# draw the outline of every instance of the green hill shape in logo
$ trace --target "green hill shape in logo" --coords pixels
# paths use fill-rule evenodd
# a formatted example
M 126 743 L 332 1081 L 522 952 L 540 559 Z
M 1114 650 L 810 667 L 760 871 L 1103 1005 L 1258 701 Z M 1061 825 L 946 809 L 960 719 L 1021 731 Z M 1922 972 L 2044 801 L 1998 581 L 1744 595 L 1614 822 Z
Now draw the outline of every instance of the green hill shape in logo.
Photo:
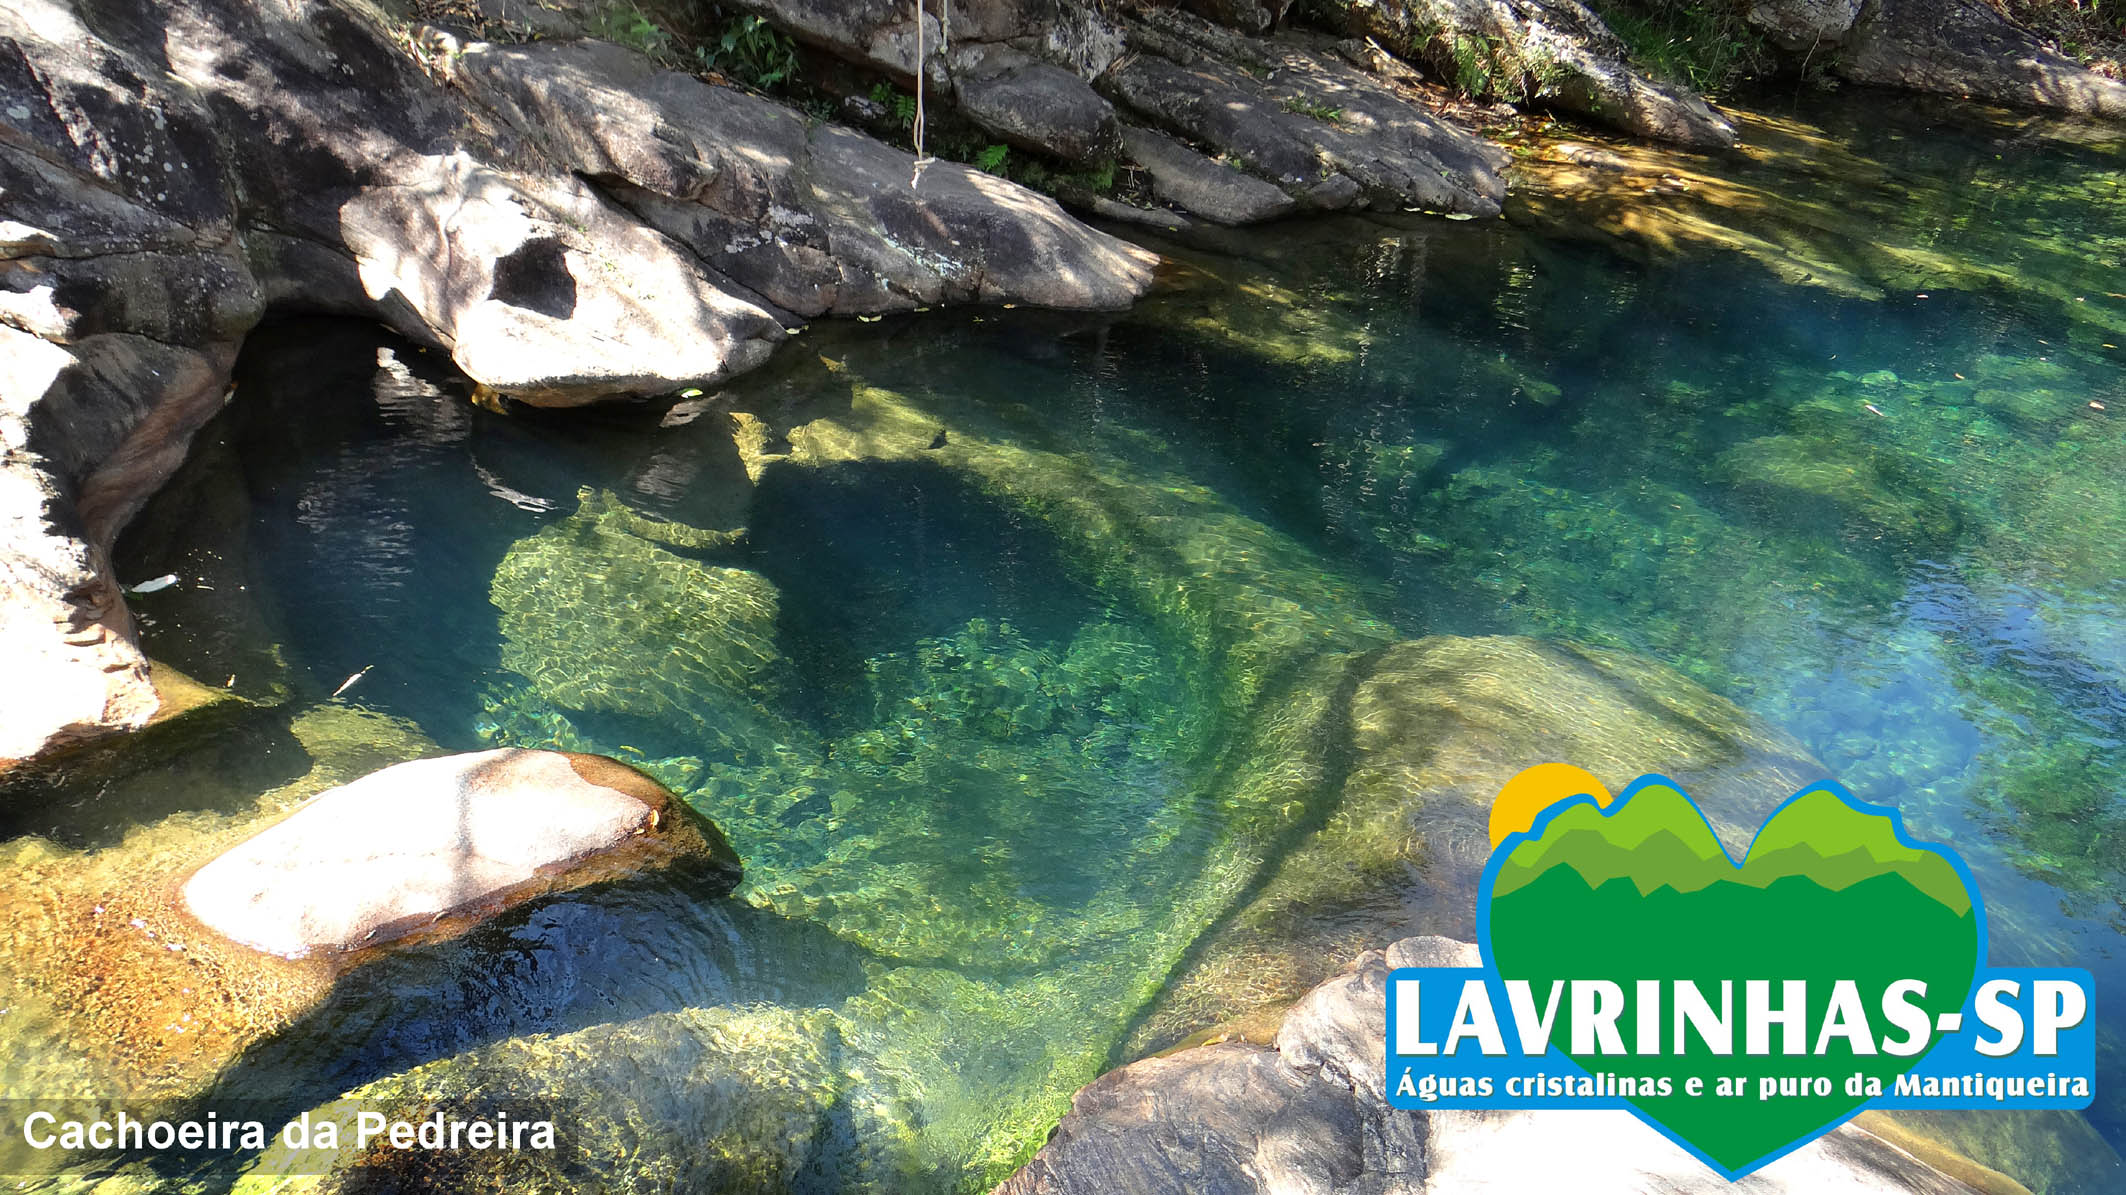
M 1668 784 L 1643 782 L 1606 811 L 1585 800 L 1560 808 L 1534 831 L 1508 840 L 1492 873 L 1485 937 L 1500 974 L 1530 981 L 1540 1005 L 1553 980 L 1610 979 L 1627 993 L 1619 1026 L 1631 1048 L 1637 1019 L 1635 981 L 1690 979 L 1718 1005 L 1721 980 L 1734 983 L 1734 1053 L 1718 1057 L 1692 1036 L 1688 1055 L 1574 1055 L 1585 1070 L 1632 1077 L 1671 1076 L 1675 1094 L 1632 1100 L 1641 1113 L 1730 1173 L 1744 1171 L 1848 1117 L 1864 1100 L 1845 1094 L 1846 1079 L 1857 1072 L 1889 1085 L 1924 1055 L 1857 1054 L 1843 1040 L 1831 1040 L 1826 1054 L 1781 1055 L 1745 1055 L 1743 983 L 1756 978 L 1778 983 L 1799 978 L 1809 983 L 1805 1049 L 1814 1049 L 1835 979 L 1855 981 L 1875 1040 L 1900 1033 L 1880 1016 L 1884 991 L 1898 979 L 1924 980 L 1928 1020 L 1962 1008 L 1980 959 L 1979 918 L 1959 867 L 1945 854 L 1902 840 L 1896 821 L 1826 788 L 1803 791 L 1773 815 L 1738 868 L 1688 797 Z M 1757 1079 L 1829 1078 L 1831 1095 L 1757 1100 Z M 1753 1093 L 1747 1098 L 1686 1097 L 1681 1082 L 1690 1076 L 1744 1078 Z M 1563 1050 L 1571 1040 L 1571 1008 L 1562 1000 L 1551 1040 Z M 1662 1008 L 1663 1034 L 1672 1035 L 1673 1007 Z
M 1890 818 L 1859 812 L 1831 791 L 1816 788 L 1802 793 L 1763 828 L 1739 872 L 1690 799 L 1674 788 L 1656 784 L 1642 790 L 1605 816 L 1605 811 L 1584 801 L 1558 812 L 1539 839 L 1526 841 L 1512 851 L 1493 884 L 1493 900 L 1509 894 L 1555 866 L 1571 866 L 1592 890 L 1614 879 L 1630 879 L 1643 896 L 1662 886 L 1689 893 L 1721 881 L 1763 888 L 1788 877 L 1802 877 L 1833 892 L 1885 874 L 1894 874 L 1960 916 L 1970 909 L 1970 897 L 1955 866 L 1938 853 L 1901 842 Z

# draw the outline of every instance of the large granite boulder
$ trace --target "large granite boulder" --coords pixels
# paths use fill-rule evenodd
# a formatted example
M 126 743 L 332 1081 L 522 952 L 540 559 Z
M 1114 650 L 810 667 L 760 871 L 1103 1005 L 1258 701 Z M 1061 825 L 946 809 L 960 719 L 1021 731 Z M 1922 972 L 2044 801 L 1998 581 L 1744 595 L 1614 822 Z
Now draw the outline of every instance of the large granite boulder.
M 1186 6 L 1192 11 L 1204 17 L 1247 32 L 1263 32 L 1279 22 L 1293 6 L 1292 0 L 1185 0 Z
M 1576 0 L 1316 0 L 1316 9 L 1349 37 L 1370 37 L 1398 55 L 1427 66 L 1443 78 L 1474 95 L 1553 107 L 1637 135 L 1697 148 L 1722 148 L 1735 143 L 1735 129 L 1694 92 L 1654 81 L 1632 66 L 1626 46 L 1594 13 Z
M 853 63 L 911 82 L 917 70 L 919 33 L 926 78 L 949 89 L 951 77 L 944 61 L 945 48 L 1010 44 L 1022 49 L 1042 49 L 1051 59 L 1097 72 L 1104 64 L 1100 43 L 1107 42 L 1106 61 L 1121 52 L 1094 6 L 1073 0 L 958 0 L 949 6 L 927 0 L 920 6 L 893 0 L 737 0 L 734 6 L 757 14 L 801 41 Z
M 260 297 L 233 239 L 237 220 L 227 168 L 213 141 L 211 116 L 197 95 L 142 82 L 153 74 L 122 47 L 101 40 L 65 6 L 41 2 L 0 9 L 0 389 L 0 648 L 0 766 L 113 729 L 144 725 L 158 704 L 107 557 L 113 535 L 180 457 L 189 435 L 219 408 L 236 339 L 259 315 Z
M 719 832 L 647 776 L 602 756 L 504 749 L 403 763 L 317 795 L 285 819 L 200 867 L 181 887 L 184 907 L 201 925 L 234 942 L 287 959 L 329 957 L 341 966 L 368 950 L 453 934 L 534 897 L 685 860 L 719 872 L 726 889 L 740 879 L 740 863 Z
M 2126 84 L 2085 69 L 1985 0 L 1880 0 L 1868 6 L 1844 40 L 1832 67 L 1840 76 L 1854 81 L 2110 120 L 2126 119 Z
M 1090 162 L 1114 152 L 1114 110 L 1086 82 L 1123 52 L 1122 38 L 1098 6 L 1071 0 L 966 0 L 917 6 L 888 0 L 846 3 L 835 0 L 738 0 L 737 6 L 757 14 L 807 44 L 911 88 L 920 71 L 931 100 L 953 108 L 973 124 L 1006 141 L 1065 161 Z
M 1132 126 L 1124 130 L 1123 142 L 1130 157 L 1150 174 L 1155 197 L 1218 224 L 1241 225 L 1264 221 L 1293 211 L 1297 202 L 1280 188 L 1251 174 L 1220 163 L 1163 134 Z
M 1745 13 L 1748 22 L 1782 48 L 1803 52 L 1840 45 L 1856 23 L 1865 6 L 1865 0 L 1755 0 Z
M 1154 9 L 1127 27 L 1133 52 L 1098 77 L 1095 84 L 1139 121 L 1204 146 L 1241 170 L 1276 185 L 1306 210 L 1408 209 L 1481 216 L 1498 215 L 1505 188 L 1499 174 L 1508 159 L 1505 152 L 1346 62 L 1318 42 L 1286 35 L 1265 39 L 1245 38 L 1174 10 Z M 1172 166 L 1149 163 L 1154 175 L 1179 176 Z M 1216 207 L 1198 213 L 1218 220 Z
M 1013 145 L 1081 165 L 1097 165 L 1117 156 L 1119 123 L 1111 105 L 1074 72 L 1011 47 L 980 45 L 954 53 L 954 77 L 958 110 L 973 122 Z
M 1976 0 L 1757 0 L 1745 11 L 1748 22 L 1778 46 L 1803 56 L 1818 55 L 1837 75 L 1850 81 L 1978 100 L 2007 106 L 2114 120 L 2126 117 L 2126 84 L 2082 67 L 2033 31 L 2018 23 L 1999 5 Z
M 1079 224 L 1044 196 L 957 163 L 932 162 L 917 179 L 912 156 L 842 126 L 822 125 L 770 101 L 657 68 L 639 55 L 608 43 L 576 42 L 472 49 L 453 60 L 456 76 L 472 95 L 557 161 L 592 179 L 628 212 L 777 306 L 804 315 L 865 313 L 957 301 L 1022 301 L 1063 308 L 1124 307 L 1149 285 L 1155 256 Z
M 1365 953 L 1299 1001 L 1269 1044 L 1226 1041 L 1140 1061 L 1110 1072 L 1080 1091 L 1052 1138 L 1021 1171 L 997 1188 L 998 1195 L 1251 1195 L 1256 1192 L 1377 1193 L 1568 1190 L 1611 1195 L 1725 1193 L 1735 1186 L 1625 1111 L 1400 1111 L 1385 1100 L 1386 981 L 1399 966 L 1477 966 L 1475 946 L 1439 937 L 1410 937 Z M 1748 1188 L 1763 1193 L 1877 1192 L 1910 1195 L 1975 1195 L 1972 1187 L 1861 1127 L 1848 1124 L 1751 1175 Z
M 1185 137 L 1288 194 L 1298 207 L 1316 210 L 1420 208 L 1437 212 L 1496 215 L 1503 192 L 1504 152 L 1432 112 L 1425 103 L 1342 61 L 1320 36 L 1245 37 L 1273 26 L 1291 6 L 1283 0 L 1211 0 L 1189 5 L 1212 20 L 1158 4 L 1093 5 L 1073 0 L 980 0 L 951 7 L 949 38 L 939 9 L 924 8 L 919 32 L 914 6 L 890 4 L 828 4 L 813 0 L 748 0 L 742 5 L 807 43 L 909 86 L 920 71 L 932 99 L 1000 139 L 1064 161 L 1095 165 L 1119 152 L 1116 107 L 1127 109 L 1131 120 Z M 1279 206 L 1257 200 L 1234 202 L 1187 180 L 1190 169 L 1164 157 L 1143 164 L 1164 186 L 1161 198 L 1216 222 L 1237 223 L 1269 218 Z M 1189 206 L 1196 196 L 1211 196 L 1201 210 Z

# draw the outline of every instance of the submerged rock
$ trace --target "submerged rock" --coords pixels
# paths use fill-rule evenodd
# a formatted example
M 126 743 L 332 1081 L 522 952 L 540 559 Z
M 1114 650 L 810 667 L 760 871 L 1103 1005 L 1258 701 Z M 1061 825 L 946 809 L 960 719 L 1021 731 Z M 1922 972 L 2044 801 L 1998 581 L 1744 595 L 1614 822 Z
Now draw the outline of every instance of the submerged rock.
M 919 1179 L 909 1144 L 917 1112 L 890 1071 L 861 1086 L 851 1079 L 847 1024 L 832 1010 L 743 1006 L 687 1009 L 560 1034 L 514 1038 L 375 1081 L 309 1113 L 310 1122 L 339 1124 L 351 1144 L 360 1110 L 382 1110 L 392 1118 L 419 1121 L 441 1107 L 459 1119 L 552 1119 L 553 1148 L 442 1152 L 388 1149 L 380 1139 L 370 1149 L 309 1152 L 277 1142 L 233 1188 L 237 1192 L 359 1192 L 415 1189 L 557 1191 L 585 1189 L 780 1192 L 810 1189 L 904 1191 Z
M 288 963 L 206 933 L 183 909 L 176 881 L 268 825 L 309 796 L 384 767 L 440 750 L 409 723 L 331 704 L 274 725 L 270 714 L 227 721 L 215 733 L 146 739 L 139 746 L 156 754 L 159 766 L 122 775 L 94 774 L 56 790 L 140 817 L 140 811 L 176 810 L 98 849 L 73 850 L 41 836 L 13 837 L 0 849 L 0 1005 L 15 1010 L 1 1022 L 0 1094 L 10 1098 L 88 1097 L 120 1090 L 147 1097 L 196 1091 L 212 1073 L 315 1001 L 324 985 L 321 969 Z
M 1215 1195 L 1276 1191 L 1445 1193 L 1477 1189 L 1578 1191 L 1635 1195 L 1643 1191 L 1726 1193 L 1733 1184 L 1625 1111 L 1400 1111 L 1385 1102 L 1386 982 L 1392 968 L 1478 965 L 1476 947 L 1441 937 L 1411 937 L 1363 954 L 1300 1000 L 1271 1044 L 1222 1042 L 1134 1063 L 1103 1076 L 1080 1092 L 1054 1135 L 1026 1167 L 997 1189 L 998 1195 Z M 1754 1173 L 1752 1190 L 1814 1194 L 1830 1190 L 1915 1195 L 1970 1195 L 1974 1188 L 1852 1123 Z M 1969 1176 L 1980 1169 L 1965 1162 L 1950 1171 Z
M 736 884 L 739 862 L 718 831 L 646 776 L 606 757 L 505 749 L 404 763 L 318 795 L 282 821 L 198 869 L 181 888 L 185 909 L 202 924 L 232 941 L 288 959 L 347 956 L 391 944 L 449 936 L 517 904 L 553 892 L 686 860 L 705 864 Z
M 1697 148 L 1721 148 L 1735 144 L 1735 128 L 1694 92 L 1652 81 L 1631 65 L 1627 47 L 1593 12 L 1575 0 L 1321 0 L 1317 7 L 1346 35 L 1373 38 L 1390 50 L 1425 65 L 1470 94 L 1563 109 L 1629 133 Z
M 1589 768 L 1616 791 L 1646 771 L 1669 775 L 1699 799 L 1732 849 L 1744 848 L 1761 819 L 1792 793 L 1825 773 L 1798 743 L 1666 667 L 1625 654 L 1532 639 L 1437 637 L 1399 644 L 1373 654 L 1358 668 L 1348 713 L 1349 763 L 1323 823 L 1275 863 L 1254 895 L 1196 946 L 1190 964 L 1169 983 L 1123 1052 L 1137 1057 L 1224 1022 L 1269 1017 L 1324 976 L 1336 959 L 1413 931 L 1472 935 L 1475 886 L 1490 852 L 1487 823 L 1490 800 L 1504 783 L 1532 761 L 1565 760 Z
M 746 756 L 788 734 L 762 708 L 784 677 L 775 638 L 780 596 L 769 579 L 751 570 L 706 563 L 685 554 L 723 546 L 718 535 L 642 516 L 610 497 L 590 495 L 578 513 L 517 542 L 497 565 L 490 590 L 502 635 L 500 663 L 527 678 L 540 699 L 563 710 L 603 712 L 698 727 L 696 750 L 715 743 Z

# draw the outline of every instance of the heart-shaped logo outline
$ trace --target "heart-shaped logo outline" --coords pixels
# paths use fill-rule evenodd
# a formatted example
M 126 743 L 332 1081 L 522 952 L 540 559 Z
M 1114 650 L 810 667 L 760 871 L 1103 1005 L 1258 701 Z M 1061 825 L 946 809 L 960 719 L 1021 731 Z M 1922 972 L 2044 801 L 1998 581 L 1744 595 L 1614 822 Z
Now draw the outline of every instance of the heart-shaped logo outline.
M 1642 790 L 1665 786 L 1682 796 L 1733 869 L 1740 873 L 1768 829 L 1796 803 L 1816 793 L 1828 793 L 1858 814 L 1886 819 L 1898 845 L 1940 857 L 1953 867 L 1971 904 L 1976 940 L 1972 986 L 1961 994 L 1957 1007 L 1967 1012 L 1978 978 L 1987 968 L 1988 926 L 1974 875 L 1958 853 L 1941 844 L 1914 839 L 1907 831 L 1900 810 L 1860 800 L 1835 780 L 1824 779 L 1795 791 L 1763 820 L 1739 862 L 1726 850 L 1697 802 L 1681 784 L 1657 772 L 1639 776 L 1605 806 L 1588 793 L 1565 797 L 1545 807 L 1526 830 L 1516 831 L 1496 844 L 1479 881 L 1475 931 L 1483 967 L 1494 983 L 1503 980 L 1493 948 L 1491 932 L 1492 895 L 1497 878 L 1517 846 L 1541 839 L 1556 818 L 1571 808 L 1594 805 L 1605 819 L 1614 815 Z M 1731 1183 L 1819 1139 L 1867 1109 L 1873 1101 L 1865 1099 L 1819 1126 L 1734 1169 L 1717 1161 L 1632 1100 L 1621 1104 L 1627 1111 Z M 1579 1060 L 1555 1045 L 1550 1053 L 1582 1074 L 1593 1076 Z M 1911 1058 L 1915 1069 L 1942 1039 L 1938 1034 L 1931 1036 L 1927 1048 Z

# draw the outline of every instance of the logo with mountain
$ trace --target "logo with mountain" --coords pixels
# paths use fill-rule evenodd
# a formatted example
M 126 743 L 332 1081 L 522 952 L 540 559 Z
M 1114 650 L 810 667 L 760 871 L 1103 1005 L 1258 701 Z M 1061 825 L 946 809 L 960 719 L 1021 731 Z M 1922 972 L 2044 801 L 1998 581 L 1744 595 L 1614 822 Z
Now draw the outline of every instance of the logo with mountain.
M 1692 798 L 1665 777 L 1645 776 L 1613 800 L 1591 775 L 1562 764 L 1564 770 L 1503 791 L 1493 813 L 1494 851 L 1479 898 L 1480 935 L 1488 964 L 1505 982 L 1524 981 L 1537 1000 L 1555 992 L 1550 1039 L 1590 1075 L 1602 1075 L 1638 1115 L 1732 1177 L 1746 1172 L 1837 1126 L 1923 1060 L 1932 1029 L 1956 1024 L 1982 964 L 1983 918 L 1960 860 L 1943 848 L 1911 841 L 1894 811 L 1861 802 L 1831 783 L 1793 795 L 1765 824 L 1737 863 Z M 1730 1081 L 1743 1095 L 1720 1098 L 1685 1090 L 1685 1075 Z M 1885 1010 L 1926 1026 L 1901 1053 Z M 1581 1000 L 1574 985 L 1599 991 Z

